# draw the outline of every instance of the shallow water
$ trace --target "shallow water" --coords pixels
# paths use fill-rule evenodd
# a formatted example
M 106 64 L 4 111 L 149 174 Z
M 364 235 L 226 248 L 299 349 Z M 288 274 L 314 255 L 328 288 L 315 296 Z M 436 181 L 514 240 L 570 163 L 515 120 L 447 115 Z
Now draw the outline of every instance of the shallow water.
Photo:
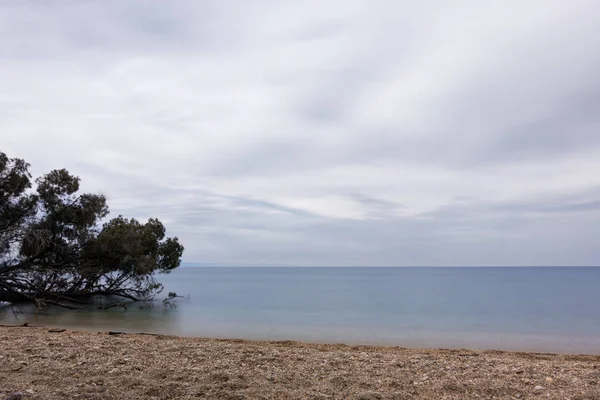
M 176 308 L 165 308 L 158 304 L 151 309 L 134 306 L 128 309 L 86 312 L 51 309 L 37 315 L 37 323 L 101 330 L 168 333 L 191 336 L 234 337 L 257 339 L 291 339 L 326 342 L 371 343 L 423 347 L 456 347 L 543 351 L 600 353 L 600 268 L 288 268 L 202 268 L 186 267 L 161 278 L 168 290 L 190 296 L 189 300 L 178 300 Z M 18 315 L 20 322 L 35 322 L 36 318 L 29 309 Z M 0 315 L 5 322 L 16 322 L 15 317 L 9 310 Z

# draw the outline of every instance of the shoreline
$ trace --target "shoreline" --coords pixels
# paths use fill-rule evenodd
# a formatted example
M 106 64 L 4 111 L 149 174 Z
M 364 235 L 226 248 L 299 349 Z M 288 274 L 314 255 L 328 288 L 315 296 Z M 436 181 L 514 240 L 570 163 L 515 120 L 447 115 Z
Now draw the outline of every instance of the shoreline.
M 186 332 L 175 330 L 144 329 L 140 330 L 132 327 L 124 327 L 122 323 L 114 324 L 89 324 L 49 323 L 45 321 L 26 321 L 29 327 L 65 328 L 74 331 L 100 332 L 110 330 L 121 330 L 125 333 L 132 334 L 153 334 L 186 338 L 215 339 L 231 339 L 264 342 L 291 341 L 312 344 L 344 344 L 352 346 L 402 347 L 413 349 L 466 349 L 478 351 L 493 350 L 508 352 L 545 353 L 568 355 L 580 354 L 585 355 L 600 355 L 600 338 L 593 336 L 584 337 L 580 336 L 572 337 L 565 335 L 559 336 L 533 333 L 495 332 L 450 332 L 443 336 L 436 332 L 417 331 L 406 334 L 402 337 L 392 338 L 374 335 L 370 336 L 364 332 L 360 332 L 356 335 L 340 334 L 336 331 L 329 332 L 317 329 L 318 333 L 310 335 L 302 334 L 296 334 L 290 331 L 277 333 L 244 332 L 244 328 L 237 329 L 237 335 L 232 330 L 204 328 L 201 334 L 190 331 Z M 0 326 L 18 326 L 23 324 L 0 324 Z
M 147 332 L 128 330 L 99 330 L 77 326 L 46 324 L 31 324 L 27 322 L 19 325 L 5 324 L 0 324 L 0 329 L 21 328 L 46 330 L 50 333 L 85 333 L 114 336 L 151 336 L 156 337 L 188 340 L 215 341 L 255 344 L 292 344 L 308 346 L 337 346 L 357 348 L 390 349 L 399 349 L 417 351 L 447 351 L 484 352 L 506 353 L 540 355 L 563 356 L 588 356 L 600 358 L 600 352 L 573 352 L 530 349 L 532 350 L 501 348 L 485 348 L 450 346 L 448 347 L 403 345 L 392 342 L 374 340 L 370 342 L 353 341 L 315 340 L 272 338 L 225 336 L 208 336 L 182 335 L 177 334 L 156 332 Z
M 14 391 L 22 391 L 33 399 L 79 398 L 92 399 L 161 399 L 165 398 L 284 399 L 310 398 L 319 399 L 400 399 L 525 398 L 600 399 L 600 355 L 539 353 L 484 350 L 409 348 L 395 346 L 331 344 L 288 341 L 263 341 L 239 339 L 214 339 L 138 333 L 110 334 L 103 332 L 53 329 L 41 326 L 0 326 L 0 361 L 5 367 L 0 372 L 0 399 Z

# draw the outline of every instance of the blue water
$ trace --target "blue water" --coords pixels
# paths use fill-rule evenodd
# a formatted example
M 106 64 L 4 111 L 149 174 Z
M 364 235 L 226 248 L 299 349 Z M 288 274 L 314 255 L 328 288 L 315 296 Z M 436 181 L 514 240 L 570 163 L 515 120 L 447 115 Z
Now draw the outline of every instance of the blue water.
M 326 342 L 373 343 L 425 347 L 455 347 L 600 353 L 600 268 L 288 268 L 200 268 L 186 267 L 161 277 L 166 289 L 191 298 L 177 301 L 177 308 L 134 309 L 99 313 L 92 317 L 84 313 L 75 321 L 72 312 L 61 313 L 62 323 L 138 331 L 142 330 L 196 336 L 236 337 L 258 339 L 291 339 Z

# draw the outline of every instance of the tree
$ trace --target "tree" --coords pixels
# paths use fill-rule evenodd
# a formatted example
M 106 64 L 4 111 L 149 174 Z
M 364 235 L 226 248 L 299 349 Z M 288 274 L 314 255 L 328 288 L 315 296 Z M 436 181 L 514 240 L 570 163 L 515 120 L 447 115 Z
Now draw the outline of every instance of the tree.
M 184 248 L 176 238 L 166 238 L 164 225 L 157 219 L 150 219 L 145 223 L 119 216 L 101 225 L 101 220 L 109 214 L 105 196 L 98 194 L 79 194 L 80 179 L 63 169 L 53 171 L 37 179 L 33 188 L 28 164 L 22 159 L 10 158 L 0 151 L 0 302 L 32 302 L 38 305 L 51 304 L 71 308 L 93 303 L 108 307 L 127 301 L 146 300 L 151 299 L 162 290 L 162 286 L 155 278 L 157 273 L 168 273 L 179 266 Z

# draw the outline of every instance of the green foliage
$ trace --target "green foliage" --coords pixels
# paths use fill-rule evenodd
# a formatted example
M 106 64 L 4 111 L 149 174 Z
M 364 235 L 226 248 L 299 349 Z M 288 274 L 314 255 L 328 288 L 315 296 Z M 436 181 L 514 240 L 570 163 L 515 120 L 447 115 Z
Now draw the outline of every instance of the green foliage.
M 69 307 L 75 304 L 91 302 L 99 297 L 111 298 L 118 297 L 133 300 L 150 299 L 162 290 L 162 285 L 155 280 L 155 273 L 168 273 L 179 266 L 184 247 L 174 238 L 167 238 L 164 226 L 159 220 L 152 218 L 145 223 L 119 216 L 100 226 L 100 222 L 109 212 L 105 197 L 100 194 L 79 194 L 80 178 L 71 175 L 65 170 L 54 170 L 35 181 L 37 187 L 32 191 L 31 176 L 28 171 L 29 165 L 23 160 L 11 158 L 0 152 L 0 301 L 33 301 L 37 303 L 49 303 Z

